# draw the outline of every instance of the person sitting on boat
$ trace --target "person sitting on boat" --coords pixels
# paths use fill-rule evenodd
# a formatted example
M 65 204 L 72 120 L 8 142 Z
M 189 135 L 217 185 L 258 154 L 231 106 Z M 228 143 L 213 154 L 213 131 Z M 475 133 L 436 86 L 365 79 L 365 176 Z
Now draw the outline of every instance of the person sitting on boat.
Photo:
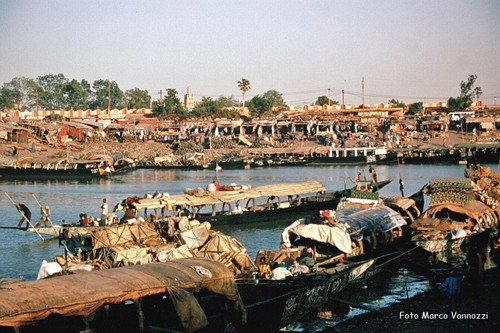
M 130 204 L 129 204 L 125 212 L 124 216 L 120 219 L 119 224 L 126 224 L 133 220 L 135 221 L 136 214 L 136 210 L 134 206 Z
M 43 223 L 45 227 L 49 227 L 50 211 L 50 210 L 49 206 L 45 206 L 45 208 L 41 207 L 41 217 L 35 226 L 35 228 L 41 226 L 42 224 Z
M 266 261 L 265 257 L 261 257 L 258 269 L 258 276 L 261 278 L 269 279 L 270 278 L 271 270 L 270 266 Z
M 190 218 L 191 214 L 191 212 L 184 206 L 177 210 L 177 213 L 179 217 L 180 217 L 184 216 Z
M 282 280 L 286 278 L 287 277 L 292 276 L 292 273 L 285 267 L 287 266 L 282 263 L 280 264 L 276 262 L 274 262 L 271 267 L 272 268 L 270 276 L 271 281 L 272 280 Z
M 235 204 L 235 206 L 233 210 L 232 209 L 232 214 L 235 215 L 239 214 L 243 214 L 243 211 L 241 206 L 238 200 Z
M 293 265 L 293 269 L 292 274 L 295 275 L 305 274 L 310 272 L 310 268 L 308 266 L 304 265 L 301 264 L 296 261 L 294 261 Z
M 213 183 L 215 187 L 215 191 L 219 191 L 221 187 L 220 183 L 219 183 L 215 180 L 213 180 Z
M 307 248 L 303 248 L 302 252 L 298 259 L 297 258 L 297 263 L 301 265 L 306 266 L 309 270 L 313 268 L 315 263 L 314 256 L 314 251 L 309 247 Z
M 27 222 L 26 230 L 27 229 L 31 220 L 31 212 L 27 206 L 22 202 L 19 202 L 17 206 L 16 204 L 16 207 L 21 214 L 22 216 L 19 222 L 17 227 L 20 228 L 22 227 L 24 221 L 26 220 Z
M 85 227 L 89 225 L 89 219 L 87 215 L 88 214 L 80 213 L 80 219 L 78 224 L 81 226 L 85 226 Z

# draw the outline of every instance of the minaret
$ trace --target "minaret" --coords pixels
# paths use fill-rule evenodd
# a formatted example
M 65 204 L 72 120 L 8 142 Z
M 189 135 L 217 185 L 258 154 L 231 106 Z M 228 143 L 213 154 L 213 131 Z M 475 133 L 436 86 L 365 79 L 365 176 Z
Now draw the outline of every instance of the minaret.
M 184 96 L 184 103 L 185 107 L 187 110 L 191 110 L 193 109 L 195 105 L 192 93 L 191 92 L 189 85 L 187 88 L 187 92 Z

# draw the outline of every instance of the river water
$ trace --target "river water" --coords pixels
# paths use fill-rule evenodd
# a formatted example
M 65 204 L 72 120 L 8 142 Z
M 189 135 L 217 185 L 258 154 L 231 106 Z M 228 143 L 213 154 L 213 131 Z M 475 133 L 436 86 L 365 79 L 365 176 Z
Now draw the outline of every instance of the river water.
M 33 194 L 43 206 L 50 205 L 52 222 L 60 223 L 63 219 L 67 222 L 75 223 L 82 212 L 94 216 L 100 216 L 100 206 L 103 198 L 107 198 L 111 210 L 118 201 L 128 196 L 142 196 L 146 193 L 163 192 L 176 193 L 183 192 L 185 188 L 205 188 L 216 176 L 221 184 L 228 184 L 232 183 L 258 185 L 277 183 L 316 180 L 324 184 L 330 192 L 354 186 L 348 177 L 354 178 L 359 167 L 368 179 L 368 167 L 342 166 L 302 167 L 265 167 L 249 169 L 231 170 L 216 173 L 212 170 L 163 170 L 141 169 L 122 175 L 107 179 L 75 180 L 0 180 L 0 190 L 9 194 L 15 202 L 24 201 L 32 211 L 32 221 L 37 222 L 41 214 Z M 40 240 L 37 235 L 19 230 L 0 228 L 0 278 L 16 278 L 23 277 L 28 280 L 35 279 L 42 260 L 51 261 L 57 255 L 63 255 L 63 250 L 56 239 Z M 405 195 L 409 195 L 416 192 L 432 178 L 463 177 L 464 165 L 437 164 L 439 165 L 378 165 L 376 169 L 379 180 L 390 179 L 394 180 L 380 191 L 381 196 L 400 195 L 398 179 L 403 178 Z M 250 256 L 254 260 L 258 249 L 278 249 L 283 224 L 221 226 L 219 230 L 238 239 L 247 249 Z M 0 201 L 0 227 L 16 226 L 20 218 L 19 214 L 5 194 L 1 192 Z M 397 280 L 401 275 L 397 274 L 393 277 Z

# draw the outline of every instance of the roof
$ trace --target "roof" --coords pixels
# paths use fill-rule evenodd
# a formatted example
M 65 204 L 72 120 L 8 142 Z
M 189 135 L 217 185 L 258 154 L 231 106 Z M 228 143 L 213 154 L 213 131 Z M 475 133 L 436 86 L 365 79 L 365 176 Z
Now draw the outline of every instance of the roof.
M 155 263 L 68 275 L 33 281 L 20 282 L 9 284 L 7 288 L 0 288 L 0 326 L 21 326 L 31 324 L 47 317 L 51 314 L 59 314 L 65 316 L 88 316 L 92 314 L 105 304 L 118 304 L 128 300 L 134 300 L 147 296 L 162 293 L 168 291 L 174 301 L 174 305 L 178 311 L 194 311 L 192 318 L 182 318 L 183 324 L 186 331 L 193 331 L 203 327 L 200 323 L 206 321 L 205 314 L 190 306 L 194 298 L 178 298 L 179 291 L 183 296 L 206 289 L 212 292 L 224 295 L 229 300 L 241 302 L 232 273 L 221 263 L 204 258 L 186 258 L 164 263 Z
M 476 220 L 483 215 L 487 213 L 493 213 L 493 210 L 485 204 L 480 201 L 472 199 L 474 200 L 470 200 L 463 205 L 453 204 L 452 203 L 446 204 L 437 205 L 430 208 L 423 214 L 422 218 L 427 218 L 440 211 L 446 209 L 457 213 L 464 214 Z
M 204 192 L 204 196 L 198 196 L 183 194 L 171 195 L 168 200 L 173 202 L 177 205 L 193 206 L 210 205 L 236 201 L 252 198 L 276 196 L 300 195 L 307 194 L 314 194 L 325 191 L 327 189 L 320 182 L 314 181 L 308 181 L 306 182 L 272 184 L 253 187 L 247 190 L 227 191 Z

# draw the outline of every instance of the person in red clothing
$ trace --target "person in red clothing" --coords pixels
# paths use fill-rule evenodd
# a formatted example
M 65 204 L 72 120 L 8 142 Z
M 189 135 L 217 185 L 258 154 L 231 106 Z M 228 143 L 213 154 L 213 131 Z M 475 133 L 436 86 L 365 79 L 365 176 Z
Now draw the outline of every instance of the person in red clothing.
M 214 179 L 213 183 L 215 186 L 216 191 L 219 191 L 221 187 L 221 185 L 215 180 Z

